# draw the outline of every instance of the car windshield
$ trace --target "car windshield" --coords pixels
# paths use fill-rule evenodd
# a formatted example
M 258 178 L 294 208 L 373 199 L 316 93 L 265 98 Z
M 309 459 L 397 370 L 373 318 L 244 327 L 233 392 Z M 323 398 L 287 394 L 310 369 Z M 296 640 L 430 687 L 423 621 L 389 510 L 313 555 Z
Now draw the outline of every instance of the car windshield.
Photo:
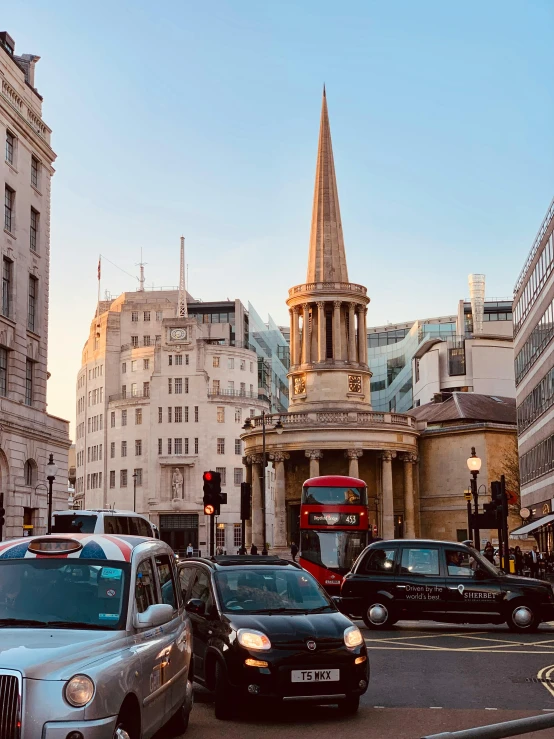
M 337 609 L 311 575 L 301 570 L 293 569 L 266 569 L 264 566 L 263 570 L 243 568 L 226 572 L 218 571 L 215 576 L 217 588 L 224 612 L 270 613 L 295 612 L 309 613 L 314 612 L 330 612 Z
M 124 629 L 126 617 L 129 565 L 118 562 L 61 558 L 38 558 L 24 560 L 0 561 L 0 627 L 24 625 L 32 620 L 37 626 L 44 625 L 62 628 L 86 628 L 112 630 Z
M 340 573 L 345 573 L 349 571 L 356 560 L 367 544 L 367 533 L 362 531 L 331 531 L 303 530 L 301 534 L 300 556 L 312 563 Z
M 52 529 L 52 533 L 56 534 L 89 533 L 94 533 L 95 528 L 98 516 L 94 515 L 81 515 L 77 514 L 71 515 L 66 514 L 64 515 L 55 515 Z
M 326 487 L 311 486 L 303 488 L 302 495 L 302 503 L 310 505 L 323 505 L 327 504 L 334 505 L 367 505 L 367 499 L 366 488 L 342 487 Z

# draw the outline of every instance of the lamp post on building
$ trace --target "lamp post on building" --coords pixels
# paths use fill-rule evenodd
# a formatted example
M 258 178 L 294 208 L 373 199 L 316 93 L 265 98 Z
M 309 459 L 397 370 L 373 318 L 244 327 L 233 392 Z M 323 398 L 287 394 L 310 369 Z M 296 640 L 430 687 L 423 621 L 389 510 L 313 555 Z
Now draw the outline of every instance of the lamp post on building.
M 52 516 L 52 506 L 53 484 L 58 470 L 53 457 L 53 453 L 50 453 L 48 464 L 46 466 L 48 485 L 48 501 L 47 506 L 48 510 L 47 515 L 47 534 L 51 534 Z
M 266 521 L 266 466 L 267 462 L 266 445 L 266 414 L 263 410 L 261 415 L 262 423 L 262 471 L 260 480 L 261 484 L 262 512 L 262 532 L 263 542 L 262 555 L 268 555 L 267 544 Z M 277 434 L 281 434 L 284 428 L 279 417 L 273 428 Z M 251 418 L 247 418 L 243 427 L 244 431 L 251 431 L 253 427 Z
M 133 476 L 133 511 L 136 512 L 136 498 L 137 478 L 137 473 L 135 469 Z
M 470 486 L 471 494 L 473 497 L 474 504 L 475 524 L 473 528 L 474 540 L 474 545 L 478 552 L 480 549 L 480 535 L 478 521 L 477 517 L 479 513 L 477 479 L 482 463 L 480 458 L 476 454 L 475 447 L 471 447 L 471 455 L 467 460 L 467 465 L 471 475 Z

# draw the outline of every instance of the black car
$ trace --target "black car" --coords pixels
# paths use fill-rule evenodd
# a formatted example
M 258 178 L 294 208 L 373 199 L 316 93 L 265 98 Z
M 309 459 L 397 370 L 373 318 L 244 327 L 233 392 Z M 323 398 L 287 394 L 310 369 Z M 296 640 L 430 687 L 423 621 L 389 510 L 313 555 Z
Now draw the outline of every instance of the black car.
M 535 631 L 541 622 L 554 619 L 554 587 L 548 582 L 505 574 L 493 565 L 472 547 L 462 544 L 430 540 L 390 540 L 373 543 L 364 550 L 342 582 L 339 606 L 343 612 L 354 617 L 362 617 L 370 629 L 386 629 L 401 619 L 424 620 L 459 623 L 506 623 L 513 631 L 526 632 Z
M 215 716 L 220 719 L 230 718 L 237 704 L 245 698 L 337 704 L 344 713 L 354 713 L 358 708 L 360 696 L 368 689 L 369 668 L 365 643 L 360 631 L 337 607 L 312 576 L 296 564 L 271 556 L 221 556 L 211 559 L 189 558 L 178 565 L 183 595 L 193 628 L 194 679 L 215 692 Z

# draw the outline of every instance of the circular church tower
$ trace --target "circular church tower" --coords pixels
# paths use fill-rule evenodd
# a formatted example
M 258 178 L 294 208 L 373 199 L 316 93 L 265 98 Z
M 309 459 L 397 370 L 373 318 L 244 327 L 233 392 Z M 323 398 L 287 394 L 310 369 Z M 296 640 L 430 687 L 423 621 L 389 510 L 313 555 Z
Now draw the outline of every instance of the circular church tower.
M 364 479 L 368 486 L 369 516 L 383 538 L 414 537 L 419 528 L 414 466 L 417 462 L 417 433 L 412 417 L 400 414 L 371 411 L 370 384 L 371 373 L 367 361 L 366 313 L 369 300 L 365 286 L 349 282 L 334 163 L 326 96 L 324 89 L 321 116 L 307 276 L 306 282 L 290 289 L 287 302 L 291 318 L 289 390 L 290 403 L 288 413 L 265 417 L 267 455 L 275 467 L 275 501 L 262 500 L 262 480 L 263 422 L 261 417 L 252 419 L 253 428 L 244 433 L 246 478 L 252 485 L 251 542 L 263 547 L 263 521 L 267 507 L 274 507 L 274 549 L 279 550 L 298 540 L 298 519 L 302 484 L 307 478 L 323 474 L 347 474 Z

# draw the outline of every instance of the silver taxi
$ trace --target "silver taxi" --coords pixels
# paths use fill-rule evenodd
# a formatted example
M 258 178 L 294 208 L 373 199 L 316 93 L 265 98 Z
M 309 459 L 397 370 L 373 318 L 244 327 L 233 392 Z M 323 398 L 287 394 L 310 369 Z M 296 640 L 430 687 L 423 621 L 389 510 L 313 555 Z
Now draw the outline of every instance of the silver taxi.
M 191 628 L 178 585 L 172 549 L 163 542 L 141 537 L 73 534 L 26 538 L 0 543 L 0 738 L 5 739 L 148 739 L 165 724 L 164 736 L 185 732 L 192 706 Z

